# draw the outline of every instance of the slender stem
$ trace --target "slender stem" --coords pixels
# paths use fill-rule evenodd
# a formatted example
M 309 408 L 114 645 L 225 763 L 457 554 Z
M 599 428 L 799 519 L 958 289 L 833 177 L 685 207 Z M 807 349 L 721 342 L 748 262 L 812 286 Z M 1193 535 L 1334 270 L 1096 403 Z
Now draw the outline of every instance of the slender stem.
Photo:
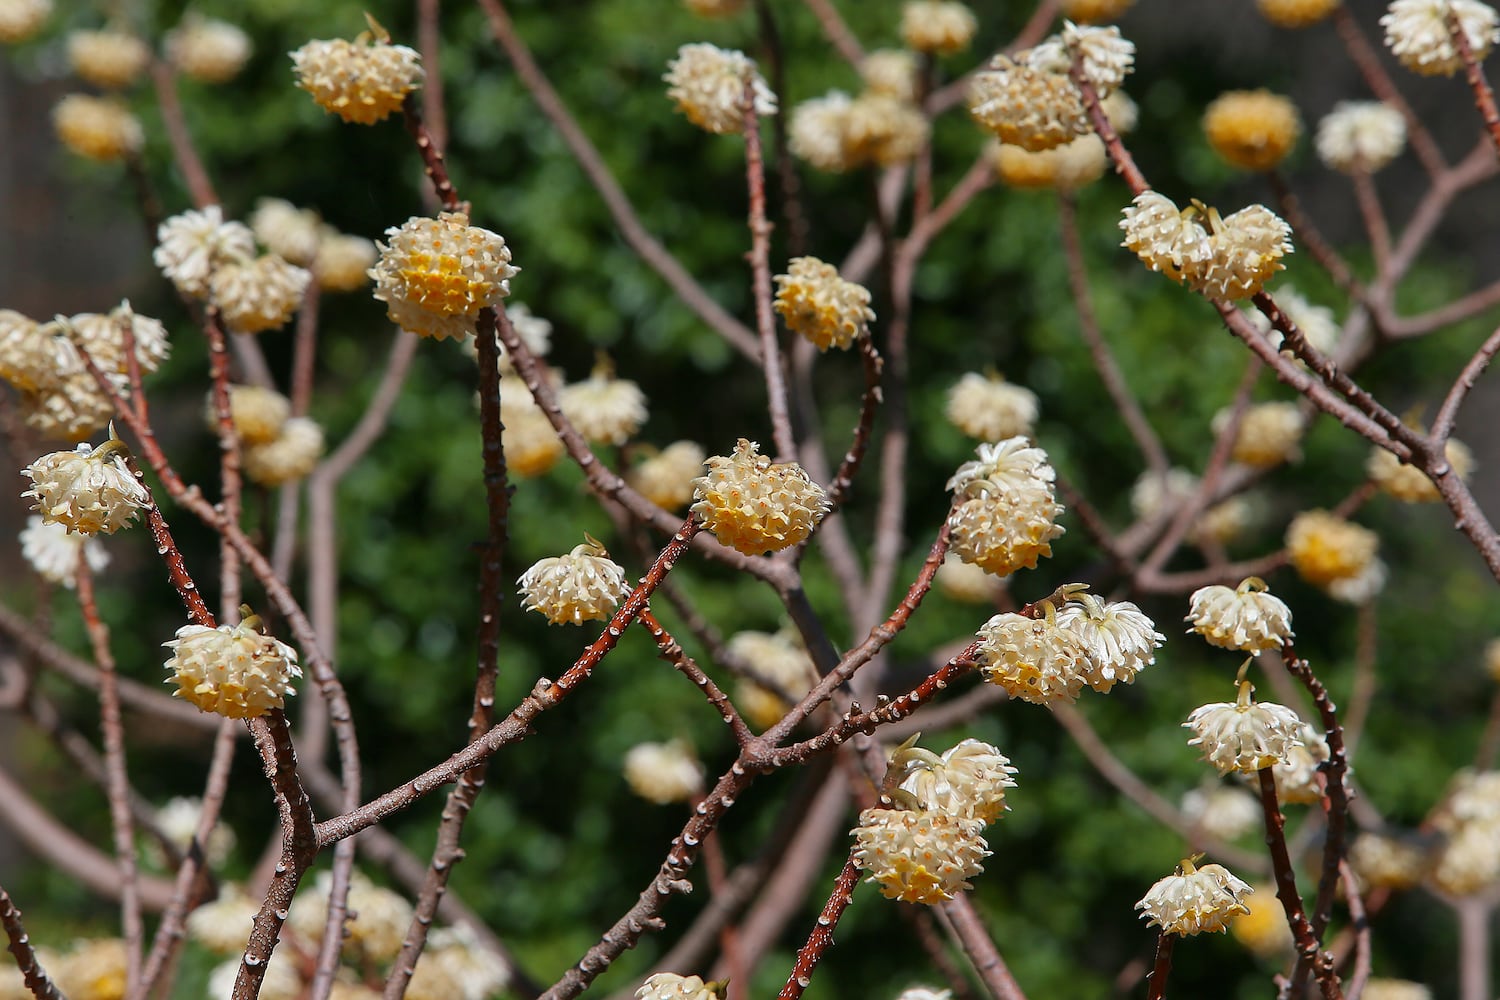
M 1435 178 L 1447 169 L 1445 160 L 1424 122 L 1406 101 L 1385 68 L 1379 53 L 1368 41 L 1348 6 L 1341 4 L 1334 7 L 1333 20 L 1337 31 L 1349 55 L 1371 90 L 1378 99 L 1399 111 L 1406 122 L 1409 143 L 1429 175 Z
M 1131 390 L 1103 335 L 1093 308 L 1086 265 L 1078 229 L 1073 195 L 1061 192 L 1057 199 L 1060 225 L 1069 281 L 1082 335 L 1099 376 L 1152 472 L 1160 476 L 1167 472 L 1170 462 L 1161 441 Z
M 1082 72 L 1080 57 L 1075 54 L 1068 74 L 1082 95 L 1083 102 L 1093 128 L 1103 142 L 1116 171 L 1126 183 L 1133 195 L 1139 195 L 1150 189 L 1150 185 L 1126 148 L 1102 107 L 1093 85 Z
M 418 47 L 426 73 L 422 87 L 422 115 L 434 143 L 440 148 L 447 146 L 448 131 L 445 104 L 445 90 L 440 70 L 441 36 L 441 0 L 417 0 L 417 27 Z
M 827 495 L 831 513 L 842 507 L 853 487 L 853 481 L 862 463 L 871 440 L 875 415 L 883 399 L 881 381 L 884 363 L 870 336 L 866 333 L 857 338 L 856 342 L 860 355 L 865 378 L 865 388 L 861 398 L 860 414 L 848 449 L 829 484 Z
M 191 137 L 176 88 L 175 72 L 167 62 L 157 59 L 151 65 L 151 76 L 163 123 L 176 165 L 182 177 L 195 206 L 200 209 L 219 203 L 219 199 Z
M 857 68 L 861 65 L 865 57 L 864 49 L 835 7 L 833 0 L 804 0 L 805 4 L 818 20 L 829 41 L 846 62 Z
M 656 618 L 649 609 L 645 608 L 640 613 L 639 620 L 652 636 L 658 648 L 659 656 L 692 681 L 703 693 L 708 701 L 718 712 L 722 721 L 729 727 L 737 744 L 743 748 L 754 736 L 737 712 L 729 698 L 683 649 L 677 641 Z
M 1500 328 L 1496 328 L 1485 340 L 1466 363 L 1444 399 L 1434 420 L 1430 434 L 1431 438 L 1440 446 L 1445 446 L 1451 435 L 1460 407 L 1500 349 Z
M 829 896 L 805 942 L 799 950 L 787 982 L 778 994 L 778 1000 L 798 1000 L 810 983 L 815 970 L 824 954 L 833 942 L 833 932 L 852 899 L 853 893 L 859 882 L 860 872 L 851 853 L 835 880 Z
M 462 211 L 462 204 L 448 175 L 443 152 L 425 125 L 417 96 L 409 92 L 403 100 L 403 123 L 414 142 L 423 161 L 425 174 L 429 179 L 444 210 L 450 212 Z
M 801 202 L 801 183 L 795 160 L 789 148 L 787 114 L 779 113 L 772 117 L 772 127 L 776 145 L 776 160 L 781 218 L 786 227 L 786 249 L 788 258 L 804 255 L 809 238 L 810 225 Z M 781 95 L 787 94 L 784 44 L 770 0 L 756 0 L 755 6 L 761 39 L 766 53 L 771 87 L 774 93 Z
M 131 793 L 126 764 L 126 754 L 117 676 L 108 628 L 101 619 L 95 598 L 92 573 L 81 553 L 75 578 L 77 596 L 94 658 L 100 672 L 99 694 L 102 738 L 107 779 L 107 793 L 115 853 L 121 885 L 122 936 L 124 940 L 127 963 L 127 995 L 134 995 L 140 988 L 142 972 L 141 953 L 144 932 L 137 878 L 135 838 L 129 802 Z
M 985 924 L 975 909 L 967 894 L 962 894 L 940 905 L 953 926 L 965 951 L 972 960 L 981 979 L 997 1000 L 1026 1000 L 1025 995 L 1010 972 Z
M 0 887 L 0 923 L 4 928 L 8 941 L 7 950 L 14 956 L 26 988 L 32 995 L 40 1000 L 65 1000 L 40 964 L 21 919 L 22 913 L 5 890 Z
M 1153 967 L 1148 979 L 1148 1000 L 1164 1000 L 1166 993 L 1166 985 L 1172 966 L 1172 956 L 1176 935 L 1170 934 L 1163 930 L 1158 937 Z
M 1490 978 L 1490 952 L 1491 948 L 1489 928 L 1495 903 L 1485 899 L 1468 899 L 1455 904 L 1458 927 L 1458 942 L 1460 987 L 1459 1000 L 1486 1000 L 1491 997 Z
M 1464 65 L 1466 79 L 1474 95 L 1476 105 L 1488 133 L 1498 152 L 1500 152 L 1500 110 L 1497 110 L 1495 97 L 1456 10 L 1450 4 L 1446 9 L 1446 20 L 1450 37 Z
M 797 458 L 796 442 L 791 424 L 788 396 L 772 303 L 773 292 L 769 263 L 771 225 L 766 217 L 764 174 L 759 121 L 756 107 L 755 76 L 747 75 L 744 83 L 742 105 L 744 116 L 747 185 L 749 194 L 748 224 L 751 236 L 750 260 L 752 273 L 752 287 L 761 361 L 766 381 L 769 414 L 779 462 L 791 462 Z
M 1272 768 L 1266 767 L 1257 772 L 1266 829 L 1265 841 L 1271 853 L 1277 892 L 1297 944 L 1299 955 L 1305 955 L 1319 966 L 1318 980 L 1325 1000 L 1342 1000 L 1343 995 L 1332 967 L 1331 957 L 1322 951 L 1305 912 L 1297 889 L 1295 873 L 1284 836 L 1285 820 L 1279 806 Z
M 689 309 L 747 358 L 757 359 L 758 349 L 755 335 L 714 300 L 704 288 L 663 245 L 646 231 L 629 199 L 611 173 L 599 151 L 585 135 L 520 38 L 502 0 L 479 0 L 494 36 L 510 60 L 518 78 L 559 133 L 578 164 L 604 202 L 627 244 L 658 274 Z
M 318 339 L 321 287 L 318 274 L 314 269 L 312 280 L 308 283 L 299 312 L 295 330 L 290 399 L 292 416 L 304 416 L 308 413 L 313 392 Z
M 1351 1000 L 1359 1000 L 1372 972 L 1372 948 L 1370 919 L 1360 890 L 1359 881 L 1348 861 L 1341 861 L 1340 866 L 1340 875 L 1354 933 L 1354 954 L 1353 969 L 1345 995 Z
M 1500 304 L 1500 281 L 1496 281 L 1428 312 L 1408 317 L 1390 317 L 1383 322 L 1382 331 L 1392 339 L 1406 339 L 1423 335 L 1460 322 Z
M 509 537 L 510 494 L 502 438 L 499 357 L 495 309 L 485 308 L 480 314 L 476 336 L 482 441 L 482 463 L 488 522 L 486 539 L 480 547 L 478 652 L 475 684 L 468 729 L 470 740 L 488 731 L 493 723 L 503 600 L 506 588 L 501 565 Z M 403 945 L 386 980 L 384 1000 L 401 1000 L 427 941 L 428 932 L 452 872 L 464 856 L 460 842 L 465 822 L 485 782 L 487 762 L 483 762 L 460 775 L 446 802 L 432 857 Z
M 1355 275 L 1347 262 L 1327 240 L 1303 209 L 1300 201 L 1291 189 L 1284 176 L 1276 169 L 1265 175 L 1275 197 L 1280 215 L 1292 228 L 1299 242 L 1340 287 L 1348 291 L 1354 299 L 1364 301 L 1367 291 Z
M 1381 285 L 1389 267 L 1392 244 L 1390 230 L 1372 175 L 1366 170 L 1358 170 L 1351 176 L 1360 212 L 1371 246 L 1372 255 L 1375 265 L 1376 283 Z

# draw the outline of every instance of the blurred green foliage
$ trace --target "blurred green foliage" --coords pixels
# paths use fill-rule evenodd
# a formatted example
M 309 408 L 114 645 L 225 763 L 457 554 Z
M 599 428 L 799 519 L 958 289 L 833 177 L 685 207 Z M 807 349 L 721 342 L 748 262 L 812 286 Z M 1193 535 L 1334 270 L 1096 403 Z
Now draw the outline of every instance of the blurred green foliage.
M 478 223 L 504 234 L 522 268 L 513 296 L 555 323 L 553 363 L 578 379 L 603 349 L 653 402 L 643 438 L 660 446 L 687 435 L 722 453 L 737 436 L 768 437 L 760 381 L 623 245 L 604 207 L 494 45 L 476 5 L 445 8 L 441 74 L 452 132 L 448 164 Z M 471 362 L 450 343 L 423 344 L 386 435 L 339 491 L 338 544 L 342 574 L 338 663 L 361 730 L 367 796 L 391 786 L 457 747 L 471 698 L 477 544 L 486 531 Z M 638 740 L 689 737 L 713 773 L 733 757 L 724 728 L 639 633 L 630 635 L 578 695 L 541 719 L 534 737 L 500 754 L 471 819 L 453 887 L 499 931 L 535 978 L 548 983 L 589 947 L 650 879 L 684 815 L 633 800 L 620 775 L 621 754 Z M 944 393 L 962 372 L 994 366 L 1041 396 L 1040 444 L 1115 527 L 1129 523 L 1128 489 L 1143 466 L 1078 337 L 1052 196 L 995 189 L 983 194 L 937 241 L 918 272 L 913 326 L 907 575 L 915 572 L 948 503 L 941 484 L 973 446 L 942 419 Z M 1016 976 L 1032 997 L 1105 998 L 1126 963 L 1147 960 L 1155 937 L 1135 920 L 1132 903 L 1176 863 L 1184 846 L 1098 777 L 1043 708 L 1010 703 L 963 731 L 996 742 L 1021 769 L 1011 813 L 990 831 L 994 855 L 974 894 Z M 753 14 L 704 23 L 666 0 L 515 3 L 519 29 L 654 232 L 730 311 L 749 314 L 741 142 L 702 134 L 672 112 L 658 79 L 679 44 L 702 39 L 759 52 Z M 293 87 L 285 52 L 312 38 L 354 35 L 367 5 L 401 42 L 413 39 L 410 5 L 221 0 L 198 8 L 239 22 L 255 37 L 256 57 L 231 86 L 180 85 L 188 117 L 229 215 L 243 218 L 264 195 L 316 208 L 339 229 L 372 237 L 422 211 L 420 166 L 400 125 L 342 126 Z M 1357 518 L 1380 532 L 1391 578 L 1374 611 L 1380 688 L 1355 767 L 1362 793 L 1395 823 L 1417 823 L 1454 770 L 1472 756 L 1491 693 L 1478 653 L 1500 621 L 1493 583 L 1440 509 L 1375 500 Z M 1209 420 L 1228 400 L 1247 362 L 1207 304 L 1143 269 L 1116 247 L 1125 188 L 1111 176 L 1077 197 L 1095 303 L 1105 335 L 1177 464 L 1200 469 L 1210 446 Z M 1184 598 L 1142 601 L 1170 641 L 1137 684 L 1080 705 L 1118 756 L 1171 801 L 1206 779 L 1178 724 L 1195 705 L 1227 698 L 1237 658 L 1179 634 Z M 1142 126 L 1131 144 L 1161 186 L 1235 204 L 1267 194 L 1214 159 L 1196 128 L 1201 107 L 1227 82 L 1209 55 L 1167 63 L 1140 37 Z M 325 298 L 314 413 L 337 443 L 364 411 L 393 332 L 376 302 L 360 295 Z M 890 903 L 861 891 L 813 988 L 821 996 L 880 996 L 934 975 Z M 185 473 L 211 483 L 215 442 L 197 423 L 205 372 L 203 347 L 139 246 L 138 306 L 173 325 L 176 356 L 153 385 L 153 405 Z M 587 495 L 576 468 L 516 484 L 509 575 L 595 534 L 636 574 L 643 564 Z M 102 595 L 124 673 L 157 683 L 159 650 L 182 618 L 140 531 L 110 541 L 119 561 Z M 1324 417 L 1311 430 L 1302 463 L 1264 476 L 1259 527 L 1233 554 L 1267 552 L 1296 510 L 1334 504 L 1362 480 L 1365 444 Z M 1376 926 L 1376 969 L 1453 990 L 1450 912 L 1416 894 L 1393 902 Z M 1476 321 L 1388 350 L 1360 373 L 1372 390 L 1431 405 L 1485 330 Z M 1341 701 L 1351 689 L 1357 614 L 1281 571 L 1270 582 L 1297 612 L 1298 645 Z M 505 707 L 569 664 L 593 629 L 551 628 L 507 603 L 498 703 Z M 721 631 L 779 628 L 780 608 L 768 589 L 691 558 L 673 576 Z M 800 3 L 773 2 L 788 60 L 783 106 L 856 82 Z M 866 222 L 867 177 L 802 174 L 814 254 L 837 261 Z M 1179 946 L 1176 977 L 1189 990 L 1263 997 L 1270 973 L 1228 937 Z M 35 869 L 14 884 L 38 937 L 111 926 L 112 912 L 54 873 Z M 102 796 L 78 785 L 39 736 L 21 747 L 31 783 L 75 830 L 108 843 Z M 132 726 L 131 768 L 138 787 L 153 800 L 199 789 L 203 743 L 189 749 Z M 972 632 L 985 615 L 934 593 L 892 650 L 903 677 L 936 647 Z M 1072 517 L 1051 561 L 1013 581 L 1017 600 L 1038 597 L 1063 581 L 1100 576 L 1105 562 Z M 247 753 L 225 810 L 242 843 L 229 875 L 246 875 L 269 828 L 269 799 Z M 731 812 L 722 833 L 731 862 L 751 856 L 798 776 L 774 775 Z M 819 388 L 830 449 L 840 453 L 857 411 L 860 376 L 854 358 L 822 358 Z M 934 173 L 941 193 L 966 169 L 983 140 L 958 111 L 937 128 Z M 1419 311 L 1469 288 L 1465 270 L 1435 254 L 1402 289 L 1402 310 Z M 707 888 L 668 909 L 669 933 L 648 936 L 601 981 L 605 990 L 644 972 L 701 904 Z M 66 164 L 90 212 L 129 217 L 131 191 L 115 170 Z M 188 206 L 148 93 L 138 94 L 153 179 L 171 212 Z M 757 996 L 776 990 L 840 860 L 835 857 L 753 986 Z M 841 5 L 867 45 L 895 45 L 896 4 Z M 419 856 L 429 852 L 442 800 L 433 795 L 390 825 Z M 811 557 L 809 591 L 839 644 L 852 643 L 835 584 Z M 29 81 L 55 74 L 60 32 L 5 57 Z M 1305 254 L 1296 255 L 1285 279 L 1344 314 L 1336 289 Z M 214 541 L 180 512 L 173 520 L 200 580 L 213 580 Z M 877 479 L 867 467 L 848 511 L 856 539 L 867 546 Z M 1029 4 L 986 13 L 980 48 L 996 47 L 1015 33 Z M 81 650 L 83 634 L 67 594 L 52 595 L 56 635 Z M 93 727 L 90 698 L 47 680 L 81 727 Z M 290 336 L 261 338 L 275 371 L 289 366 Z M 196 996 L 208 963 L 193 954 L 178 995 Z M 176 22 L 181 4 L 163 3 L 150 17 L 155 32 Z M 275 499 L 252 496 L 248 522 L 262 524 Z M 661 618 L 698 654 L 680 619 L 662 607 Z M 1291 398 L 1266 375 L 1256 398 Z M 960 734 L 927 733 L 926 745 L 944 747 Z M 98 20 L 79 8 L 68 24 Z M 13 581 L 16 603 L 34 599 Z

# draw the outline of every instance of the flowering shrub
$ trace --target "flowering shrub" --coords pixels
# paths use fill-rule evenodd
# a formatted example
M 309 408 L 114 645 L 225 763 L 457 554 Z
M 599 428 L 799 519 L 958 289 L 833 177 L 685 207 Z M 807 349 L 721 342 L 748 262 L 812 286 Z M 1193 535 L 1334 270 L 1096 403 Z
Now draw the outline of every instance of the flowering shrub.
M 1482 256 L 1461 273 L 1438 225 L 1484 218 L 1500 162 L 1500 112 L 1479 64 L 1500 36 L 1500 16 L 1479 0 L 1394 0 L 1383 13 L 1306 0 L 1237 5 L 1234 17 L 1348 64 L 1357 88 L 1180 73 L 1146 2 L 1019 5 L 688 2 L 620 23 L 645 3 L 579 5 L 578 17 L 494 0 L 356 19 L 343 5 L 160 26 L 0 0 L 0 43 L 21 74 L 77 77 L 30 146 L 70 157 L 66 182 L 147 223 L 128 302 L 94 302 L 84 268 L 42 258 L 52 284 L 0 302 L 0 443 L 15 465 L 16 555 L 33 570 L 0 593 L 0 703 L 34 735 L 0 794 L 0 818 L 46 866 L 0 875 L 0 918 L 18 962 L 0 973 L 0 995 L 303 997 L 718 997 L 837 995 L 961 996 L 1240 995 L 1282 982 L 1286 996 L 1372 994 L 1489 996 L 1487 925 L 1500 892 L 1500 714 L 1475 695 L 1500 678 L 1494 631 L 1500 540 L 1484 507 L 1485 426 L 1465 404 L 1500 345 Z M 1405 97 L 1413 73 L 1432 86 L 1478 141 L 1469 152 Z

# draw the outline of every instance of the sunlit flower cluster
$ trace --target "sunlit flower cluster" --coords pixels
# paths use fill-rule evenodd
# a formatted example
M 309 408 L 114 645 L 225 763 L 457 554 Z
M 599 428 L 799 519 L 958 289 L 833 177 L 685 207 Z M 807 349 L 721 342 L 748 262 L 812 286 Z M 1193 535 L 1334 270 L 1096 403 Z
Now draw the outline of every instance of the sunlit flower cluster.
M 1148 926 L 1159 926 L 1164 934 L 1190 936 L 1205 932 L 1223 932 L 1237 915 L 1250 912 L 1243 898 L 1253 892 L 1252 888 L 1220 865 L 1210 864 L 1197 867 L 1192 861 L 1184 860 L 1175 874 L 1157 881 L 1135 907 L 1148 919 Z
M 1030 445 L 1026 438 L 1017 436 L 991 444 L 982 444 L 976 449 L 977 459 L 963 464 L 946 485 L 954 493 L 955 507 L 949 517 L 951 550 L 963 559 L 1002 577 L 1024 567 L 1034 568 L 1039 558 L 1051 555 L 1051 541 L 1065 532 L 1055 521 L 1064 509 L 1055 500 L 1053 489 L 1055 474 L 1043 450 Z
M 631 590 L 624 569 L 610 559 L 602 546 L 590 539 L 564 555 L 542 559 L 528 569 L 518 582 L 520 592 L 525 598 L 524 608 L 542 613 L 552 624 L 579 624 L 593 620 L 607 620 Z
M 167 681 L 178 686 L 173 695 L 189 701 L 201 710 L 236 719 L 255 718 L 284 707 L 285 697 L 295 693 L 291 683 L 302 675 L 295 650 L 261 631 L 255 618 L 237 624 L 212 628 L 192 624 L 179 628 L 174 639 L 162 644 L 173 653 L 164 666 L 172 675 Z
M 1126 235 L 1122 245 L 1134 252 L 1148 267 L 1209 296 L 1224 299 L 1244 299 L 1260 291 L 1266 281 L 1285 266 L 1280 259 L 1292 251 L 1291 228 L 1263 205 L 1253 205 L 1225 217 L 1197 203 L 1184 211 L 1158 192 L 1148 191 L 1138 195 L 1125 211 L 1120 226 Z
M 694 480 L 695 500 L 691 510 L 721 542 L 749 556 L 797 545 L 809 536 L 829 509 L 824 491 L 797 463 L 773 463 L 769 456 L 760 455 L 757 443 L 740 438 L 732 456 L 712 456 L 705 462 L 708 472 Z
M 399 110 L 405 97 L 422 84 L 425 74 L 418 53 L 409 47 L 391 44 L 387 38 L 375 38 L 367 32 L 353 41 L 342 39 L 309 41 L 290 54 L 299 87 L 309 93 L 320 107 L 350 123 L 373 124 Z
M 740 51 L 723 49 L 707 43 L 693 43 L 681 46 L 663 78 L 669 85 L 667 95 L 693 124 L 715 134 L 739 134 L 745 130 L 746 92 L 748 86 L 755 113 L 762 117 L 776 114 L 778 101 L 758 72 L 753 61 Z

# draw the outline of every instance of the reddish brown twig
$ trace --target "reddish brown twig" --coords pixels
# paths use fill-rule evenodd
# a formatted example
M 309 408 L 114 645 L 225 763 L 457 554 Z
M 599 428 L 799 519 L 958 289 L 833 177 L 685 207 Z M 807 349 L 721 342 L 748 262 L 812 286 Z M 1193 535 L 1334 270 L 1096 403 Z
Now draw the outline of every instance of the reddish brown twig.
M 422 85 L 422 111 L 423 119 L 434 142 L 439 148 L 446 147 L 448 134 L 445 103 L 445 92 L 440 68 L 441 32 L 441 0 L 417 0 L 417 26 L 418 48 L 426 72 Z
M 0 887 L 0 924 L 4 927 L 8 941 L 7 949 L 15 958 L 26 988 L 39 1000 L 65 1000 L 40 964 L 21 919 L 22 913 L 5 890 Z
M 107 779 L 106 786 L 116 860 L 121 884 L 121 922 L 127 962 L 127 992 L 132 993 L 140 988 L 142 972 L 141 954 L 144 932 L 138 887 L 134 830 L 129 801 L 131 795 L 126 762 L 124 736 L 117 677 L 108 628 L 101 619 L 95 598 L 92 572 L 80 551 L 75 579 L 77 597 L 94 658 L 100 672 L 100 721 Z
M 424 173 L 430 180 L 443 209 L 449 212 L 462 211 L 462 204 L 448 175 L 443 153 L 425 125 L 416 93 L 408 93 L 402 103 L 403 123 L 416 146 L 424 164 Z
M 785 244 L 788 258 L 804 255 L 809 237 L 809 223 L 801 202 L 801 185 L 795 161 L 789 148 L 787 115 L 784 111 L 773 116 L 772 126 L 776 147 L 776 163 L 779 192 L 780 214 L 785 227 Z M 756 0 L 755 6 L 762 47 L 767 57 L 769 84 L 774 94 L 787 95 L 784 46 L 774 11 L 768 0 Z
M 708 701 L 718 712 L 722 721 L 728 726 L 737 744 L 743 748 L 754 736 L 736 710 L 729 698 L 711 678 L 707 676 L 647 607 L 642 609 L 638 620 L 651 635 L 657 646 L 660 657 L 666 661 L 695 684 L 703 693 Z
M 839 53 L 851 66 L 858 69 L 865 57 L 864 49 L 839 13 L 831 0 L 804 0 L 805 4 L 817 19 L 829 41 Z
M 1469 393 L 1500 350 L 1500 328 L 1496 328 L 1485 340 L 1466 363 L 1444 399 L 1433 422 L 1430 435 L 1437 446 L 1444 448 L 1451 435 L 1460 408 Z
M 1466 79 L 1474 96 L 1475 102 L 1486 129 L 1498 152 L 1500 152 L 1500 110 L 1496 106 L 1495 97 L 1460 19 L 1458 11 L 1450 4 L 1446 9 L 1446 21 L 1450 37 L 1464 65 Z
M 321 296 L 320 274 L 314 268 L 300 307 L 295 330 L 290 395 L 292 416 L 304 416 L 308 412 L 313 391 L 319 327 L 319 307 Z
M 1147 1000 L 1163 1000 L 1166 996 L 1166 984 L 1172 968 L 1172 954 L 1176 936 L 1162 929 L 1158 937 L 1152 969 L 1148 977 L 1148 993 Z
M 157 59 L 152 62 L 151 77 L 163 123 L 175 162 L 196 208 L 201 209 L 220 202 L 192 140 L 177 92 L 174 70 L 165 60 Z
M 487 307 L 480 312 L 476 337 L 482 447 L 482 464 L 488 523 L 486 539 L 480 547 L 479 602 L 476 678 L 468 729 L 471 740 L 488 731 L 493 723 L 503 600 L 506 588 L 501 565 L 509 537 L 510 490 L 502 438 L 497 311 Z M 448 796 L 428 872 L 417 899 L 413 917 L 401 949 L 385 982 L 385 1000 L 401 1000 L 426 943 L 428 932 L 453 869 L 465 857 L 460 843 L 465 822 L 485 782 L 487 762 L 461 774 Z
M 282 832 L 282 853 L 260 908 L 254 919 L 250 936 L 240 961 L 233 992 L 234 1000 L 252 1000 L 257 996 L 298 884 L 317 854 L 319 849 L 311 805 L 298 777 L 296 754 L 283 710 L 273 708 L 267 715 L 250 720 L 249 724 L 267 778 L 275 791 Z
M 1265 841 L 1270 851 L 1277 892 L 1295 939 L 1300 957 L 1306 955 L 1309 961 L 1316 963 L 1318 979 L 1324 1000 L 1343 1000 L 1343 994 L 1332 966 L 1331 956 L 1322 951 L 1305 912 L 1297 889 L 1295 873 L 1285 839 L 1285 820 L 1278 803 L 1275 781 L 1271 768 L 1265 767 L 1257 772 L 1266 830 Z
M 980 978 L 998 1000 L 1026 1000 L 1025 995 L 1004 961 L 991 935 L 967 894 L 960 894 L 940 905 L 952 924 L 961 944 L 973 963 Z
M 1093 128 L 1103 142 L 1116 171 L 1126 183 L 1133 195 L 1139 195 L 1150 189 L 1149 184 L 1124 145 L 1101 105 L 1096 91 L 1082 71 L 1079 54 L 1074 53 L 1068 74 L 1082 95 L 1083 102 Z
M 1317 708 L 1329 750 L 1329 760 L 1321 766 L 1325 779 L 1324 806 L 1327 824 L 1318 890 L 1311 917 L 1312 933 L 1320 942 L 1330 920 L 1339 874 L 1339 864 L 1344 858 L 1349 796 L 1345 784 L 1348 761 L 1342 730 L 1335 706 L 1326 688 L 1314 674 L 1306 660 L 1297 657 L 1294 646 L 1289 642 L 1281 650 L 1282 660 L 1289 674 L 1304 686 Z M 1311 968 L 1312 956 L 1300 956 L 1293 977 L 1294 986 Z
M 778 995 L 778 1000 L 799 1000 L 808 985 L 819 962 L 833 941 L 833 932 L 852 899 L 852 895 L 859 881 L 860 869 L 856 866 L 852 850 L 850 856 L 836 878 L 831 892 L 806 941 L 799 950 L 787 981 Z
M 827 496 L 831 513 L 842 507 L 852 489 L 854 480 L 866 454 L 872 435 L 875 414 L 883 399 L 881 380 L 884 363 L 870 336 L 866 333 L 856 339 L 865 377 L 865 388 L 861 398 L 861 409 L 850 445 L 828 486 Z
M 574 119 L 520 37 L 501 0 L 479 0 L 495 38 L 510 60 L 517 76 L 561 136 L 579 166 L 600 195 L 627 244 L 663 279 L 682 302 L 736 349 L 752 361 L 758 357 L 757 338 L 744 324 L 724 310 L 661 243 L 646 231 L 629 200 L 595 147 Z
M 1421 117 L 1417 115 L 1405 99 L 1386 70 L 1379 53 L 1368 41 L 1351 10 L 1343 4 L 1334 7 L 1333 20 L 1337 31 L 1351 59 L 1376 97 L 1399 111 L 1406 123 L 1408 138 L 1413 150 L 1429 175 L 1435 178 L 1447 169 L 1446 161 Z
M 1342 256 L 1326 239 L 1302 208 L 1301 203 L 1279 170 L 1271 170 L 1265 176 L 1275 198 L 1280 215 L 1291 226 L 1299 244 L 1317 261 L 1335 282 L 1357 300 L 1362 301 L 1366 298 L 1366 290 Z
M 751 237 L 751 248 L 748 254 L 752 273 L 752 288 L 760 357 L 766 383 L 769 416 L 779 462 L 792 462 L 797 458 L 796 442 L 791 423 L 785 375 L 772 304 L 772 282 L 769 264 L 771 226 L 766 216 L 764 172 L 759 122 L 756 106 L 755 76 L 751 73 L 744 81 L 742 102 L 748 199 L 748 225 Z
M 1372 947 L 1369 915 L 1366 909 L 1357 876 L 1346 860 L 1340 863 L 1340 874 L 1354 934 L 1353 970 L 1349 978 L 1346 995 L 1353 1000 L 1359 1000 L 1372 972 Z

